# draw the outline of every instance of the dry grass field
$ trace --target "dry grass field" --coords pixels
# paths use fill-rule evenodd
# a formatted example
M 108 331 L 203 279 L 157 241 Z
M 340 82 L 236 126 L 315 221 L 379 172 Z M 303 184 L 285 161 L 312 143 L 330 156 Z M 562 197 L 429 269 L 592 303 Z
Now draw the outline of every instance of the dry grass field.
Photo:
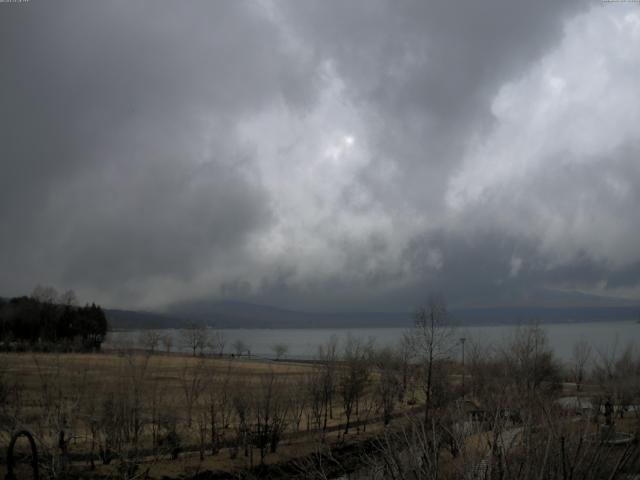
M 343 443 L 345 416 L 341 400 L 335 391 L 328 405 L 317 404 L 323 399 L 312 396 L 323 376 L 324 366 L 315 364 L 230 358 L 213 358 L 158 354 L 149 356 L 141 351 L 97 354 L 0 353 L 0 377 L 5 393 L 1 414 L 0 448 L 5 451 L 11 430 L 26 429 L 34 434 L 42 456 L 50 457 L 49 473 L 56 475 L 63 471 L 84 471 L 116 478 L 126 478 L 119 470 L 123 462 L 130 460 L 140 464 L 138 470 L 151 478 L 174 477 L 187 473 L 194 474 L 202 470 L 243 471 L 260 463 L 270 464 L 307 456 L 317 450 L 319 445 Z M 352 428 L 346 438 L 361 441 L 382 428 L 379 410 L 373 392 L 380 376 L 372 371 L 368 375 L 357 409 L 351 416 Z M 279 428 L 277 448 L 267 448 L 266 441 L 252 440 L 248 432 L 257 428 L 267 438 Z M 336 366 L 331 381 L 337 384 L 340 367 Z M 64 432 L 64 446 L 60 445 L 60 432 Z M 174 431 L 180 440 L 168 439 Z M 396 414 L 409 406 L 399 406 Z
M 207 375 L 226 375 L 231 369 L 234 377 L 241 377 L 255 382 L 264 373 L 273 373 L 289 381 L 308 372 L 314 365 L 282 362 L 254 361 L 248 359 L 195 357 L 184 355 L 149 355 L 135 351 L 128 354 L 118 353 L 93 354 L 79 353 L 52 354 L 36 353 L 0 353 L 1 362 L 0 372 L 8 382 L 18 381 L 24 385 L 27 398 L 39 394 L 43 384 L 43 379 L 55 381 L 58 388 L 65 390 L 77 388 L 80 381 L 87 388 L 103 387 L 107 385 L 114 385 L 137 370 L 144 369 L 144 383 L 158 383 L 170 395 L 175 395 L 180 388 L 185 372 L 193 372 L 199 368 L 205 370 Z

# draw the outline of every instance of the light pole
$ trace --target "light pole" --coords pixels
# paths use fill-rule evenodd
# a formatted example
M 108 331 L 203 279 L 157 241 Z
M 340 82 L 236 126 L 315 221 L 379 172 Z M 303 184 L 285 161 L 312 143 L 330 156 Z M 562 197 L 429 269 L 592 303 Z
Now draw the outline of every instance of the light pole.
M 463 399 L 465 396 L 465 362 L 464 349 L 466 338 L 462 337 L 460 339 L 462 354 L 462 385 Z

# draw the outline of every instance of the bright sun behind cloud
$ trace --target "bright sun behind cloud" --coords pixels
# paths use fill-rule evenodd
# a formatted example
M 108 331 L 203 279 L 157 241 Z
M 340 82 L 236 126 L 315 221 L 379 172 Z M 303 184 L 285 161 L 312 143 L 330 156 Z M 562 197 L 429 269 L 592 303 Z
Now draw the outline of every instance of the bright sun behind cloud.
M 329 158 L 333 160 L 337 160 L 341 158 L 354 146 L 355 142 L 354 136 L 350 135 L 344 135 L 338 139 L 327 146 L 324 153 L 325 157 Z

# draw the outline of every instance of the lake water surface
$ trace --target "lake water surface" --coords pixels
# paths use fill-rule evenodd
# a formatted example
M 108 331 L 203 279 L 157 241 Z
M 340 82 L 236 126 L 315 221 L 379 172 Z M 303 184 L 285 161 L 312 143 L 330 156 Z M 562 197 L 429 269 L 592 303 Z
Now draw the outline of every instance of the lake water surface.
M 287 356 L 291 358 L 310 359 L 315 357 L 319 346 L 326 343 L 334 334 L 342 345 L 349 335 L 366 340 L 372 338 L 377 346 L 393 346 L 400 341 L 407 328 L 366 328 L 338 329 L 221 329 L 226 342 L 225 352 L 232 352 L 231 344 L 240 339 L 248 346 L 252 355 L 270 358 L 274 356 L 272 346 L 276 344 L 286 344 L 288 348 Z M 541 328 L 546 331 L 550 345 L 561 360 L 570 360 L 574 344 L 582 339 L 590 343 L 595 351 L 610 352 L 614 350 L 621 351 L 629 345 L 635 346 L 640 345 L 640 324 L 633 321 L 613 321 L 609 322 L 541 324 Z M 494 325 L 486 326 L 458 327 L 454 333 L 456 338 L 466 338 L 468 342 L 477 342 L 483 345 L 499 347 L 512 337 L 518 327 L 517 325 Z M 116 347 L 120 345 L 136 343 L 142 333 L 139 331 L 109 332 L 105 348 Z M 181 343 L 180 330 L 166 330 L 162 332 L 174 337 L 174 350 L 186 350 Z

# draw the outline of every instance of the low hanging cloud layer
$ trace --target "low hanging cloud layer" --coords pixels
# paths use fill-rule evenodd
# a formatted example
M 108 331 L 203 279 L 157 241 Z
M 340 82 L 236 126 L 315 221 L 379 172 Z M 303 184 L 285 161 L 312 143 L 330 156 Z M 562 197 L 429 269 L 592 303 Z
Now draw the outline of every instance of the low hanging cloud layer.
M 24 294 L 40 283 L 75 289 L 81 300 L 95 300 L 110 306 L 161 309 L 171 303 L 193 299 L 232 299 L 319 310 L 408 308 L 422 301 L 429 292 L 440 291 L 456 305 L 525 304 L 539 292 L 574 291 L 638 300 L 640 293 L 640 128 L 640 8 L 635 4 L 548 0 L 525 4 L 500 0 L 480 2 L 362 0 L 345 2 L 249 1 L 204 2 L 100 2 L 32 0 L 26 3 L 0 5 L 0 295 Z

